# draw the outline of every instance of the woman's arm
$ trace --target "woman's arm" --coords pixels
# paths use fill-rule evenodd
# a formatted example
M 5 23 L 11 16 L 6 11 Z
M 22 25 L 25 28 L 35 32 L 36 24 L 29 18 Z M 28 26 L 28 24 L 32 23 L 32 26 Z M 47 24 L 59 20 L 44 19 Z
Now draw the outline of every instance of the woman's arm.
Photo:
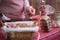
M 25 0 L 25 4 L 24 2 L 25 6 L 26 7 L 30 7 L 29 0 Z
M 26 10 L 33 15 L 34 13 L 35 15 L 35 10 L 31 5 L 30 7 L 29 0 L 25 0 L 25 4 L 24 2 L 25 6 L 24 5 L 25 9 L 26 12 Z

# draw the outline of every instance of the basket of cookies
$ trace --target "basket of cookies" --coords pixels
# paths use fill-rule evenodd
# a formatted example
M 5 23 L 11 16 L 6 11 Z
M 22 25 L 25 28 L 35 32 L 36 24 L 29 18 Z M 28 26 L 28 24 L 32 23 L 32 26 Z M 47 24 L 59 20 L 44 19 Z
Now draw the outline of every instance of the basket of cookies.
M 16 22 L 5 22 L 3 27 L 2 28 L 7 34 L 7 39 L 10 40 L 31 40 L 31 38 L 33 34 L 33 33 L 38 31 L 38 26 L 32 21 L 20 21 Z

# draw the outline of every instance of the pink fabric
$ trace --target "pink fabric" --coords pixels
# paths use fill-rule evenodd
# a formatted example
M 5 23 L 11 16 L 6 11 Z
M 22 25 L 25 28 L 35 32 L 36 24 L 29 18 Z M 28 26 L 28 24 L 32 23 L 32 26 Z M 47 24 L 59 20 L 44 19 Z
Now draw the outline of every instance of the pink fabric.
M 39 19 L 40 17 L 40 15 L 36 15 L 31 17 L 34 19 Z
M 37 40 L 38 38 L 38 32 L 37 32 L 33 34 L 32 39 L 33 40 Z
M 23 11 L 23 7 L 24 1 L 22 0 L 2 0 L 2 2 L 0 4 L 1 4 L 0 7 L 0 12 L 1 10 L 4 14 L 6 16 L 10 18 L 20 18 L 20 16 L 21 16 Z
M 52 28 L 52 30 L 48 33 L 42 33 L 40 30 L 41 38 L 39 39 L 46 37 L 50 35 L 55 34 L 55 33 L 60 31 L 60 28 Z
M 51 28 L 51 31 L 47 33 L 43 33 L 40 29 L 41 29 L 40 26 L 40 24 L 39 25 L 39 30 L 40 31 L 37 32 L 33 34 L 32 38 L 33 40 L 37 40 L 38 34 L 38 32 L 41 34 L 40 35 L 40 40 L 42 40 L 42 38 L 44 38 L 50 36 L 54 34 L 55 35 L 55 33 L 60 32 L 60 28 Z M 35 18 L 39 19 L 41 17 L 38 15 L 32 17 Z M 52 40 L 55 40 L 55 36 L 53 36 L 51 39 Z M 46 38 L 46 40 L 50 40 L 49 38 Z M 57 38 L 59 36 L 60 38 L 60 34 L 58 36 L 57 34 Z M 41 23 L 40 22 L 39 20 L 38 23 Z
M 40 22 L 39 18 L 40 20 L 40 15 L 36 15 L 31 17 L 34 19 L 38 19 L 33 21 L 37 22 L 39 27 L 40 27 Z M 39 29 L 40 31 L 40 28 Z
M 42 40 L 42 38 L 46 39 L 46 40 L 50 40 L 48 37 L 50 36 L 52 36 L 51 38 L 51 40 L 57 40 L 55 39 L 56 36 L 53 36 L 53 35 L 55 35 L 55 33 L 60 32 L 60 28 L 52 28 L 52 30 L 49 32 L 48 33 L 43 33 L 41 31 L 39 32 L 40 33 L 40 38 L 39 39 Z M 33 37 L 32 37 L 32 39 L 37 39 L 38 36 L 38 33 L 34 33 Z M 59 35 L 57 35 L 58 38 L 60 38 L 60 34 Z M 47 37 L 47 38 L 46 38 Z
M 0 30 L 0 40 L 5 40 L 5 34 L 3 30 L 1 28 Z

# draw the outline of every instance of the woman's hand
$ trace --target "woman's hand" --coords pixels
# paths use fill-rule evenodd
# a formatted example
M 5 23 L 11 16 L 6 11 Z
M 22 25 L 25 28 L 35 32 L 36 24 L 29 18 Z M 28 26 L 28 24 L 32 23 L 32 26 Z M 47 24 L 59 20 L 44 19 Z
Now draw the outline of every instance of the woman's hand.
M 30 14 L 35 15 L 35 9 L 31 6 L 27 8 L 27 10 Z

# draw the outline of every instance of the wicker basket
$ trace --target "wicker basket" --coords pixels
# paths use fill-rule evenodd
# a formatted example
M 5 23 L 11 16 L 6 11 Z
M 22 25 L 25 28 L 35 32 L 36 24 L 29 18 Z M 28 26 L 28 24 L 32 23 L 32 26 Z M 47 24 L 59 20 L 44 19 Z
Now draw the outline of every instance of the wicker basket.
M 4 26 L 2 28 L 7 34 L 7 40 L 31 40 L 31 36 L 32 38 L 33 33 L 38 31 L 38 26 L 30 27 L 28 26 L 24 27 L 22 26 L 18 28 L 14 28 L 10 27 L 12 28 L 6 28 L 8 27 Z M 25 23 L 31 26 L 33 23 L 32 21 L 21 21 L 17 22 L 6 22 L 4 23 L 5 25 L 10 24 L 15 24 L 15 25 L 19 23 Z M 18 27 L 17 25 L 16 27 Z M 13 27 L 14 27 L 14 26 L 13 25 Z
M 34 32 L 8 32 L 7 35 L 7 40 L 31 40 L 31 38 Z

